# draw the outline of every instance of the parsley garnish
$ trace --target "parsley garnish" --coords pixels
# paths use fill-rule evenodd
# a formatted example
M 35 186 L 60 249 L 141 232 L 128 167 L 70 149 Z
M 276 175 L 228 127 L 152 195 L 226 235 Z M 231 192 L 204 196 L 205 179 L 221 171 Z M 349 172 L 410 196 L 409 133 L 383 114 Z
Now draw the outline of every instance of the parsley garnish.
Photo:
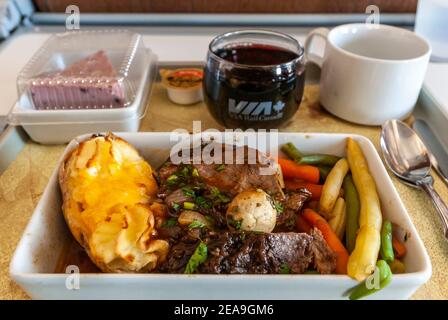
M 220 192 L 218 188 L 213 186 L 213 187 L 210 188 L 210 192 L 212 196 L 216 197 L 219 196 Z
M 197 228 L 204 228 L 206 225 L 203 223 L 197 220 L 194 220 L 193 222 L 189 224 L 188 228 L 190 229 Z
M 189 171 L 189 167 L 186 166 L 184 167 L 183 167 L 181 171 L 181 175 L 185 177 L 189 176 L 190 170 Z
M 218 197 L 219 201 L 223 203 L 227 203 L 230 202 L 230 198 L 225 195 L 221 193 L 220 194 Z
M 206 209 L 210 209 L 212 206 L 211 202 L 207 199 L 201 196 L 197 196 L 195 200 L 196 200 L 196 204 L 200 207 Z
M 190 274 L 194 273 L 201 263 L 202 264 L 207 258 L 207 247 L 205 243 L 201 242 L 199 244 L 190 258 L 187 264 L 185 269 L 184 274 Z
M 216 171 L 220 172 L 226 169 L 224 168 L 226 167 L 225 164 L 219 164 L 221 165 L 217 165 L 215 168 Z
M 163 222 L 162 227 L 166 228 L 168 227 L 172 227 L 176 225 L 177 223 L 177 219 L 175 218 L 171 218 Z
M 240 220 L 237 221 L 236 220 L 234 225 L 236 230 L 240 230 L 241 229 L 242 221 Z
M 286 263 L 283 263 L 280 267 L 280 274 L 290 274 L 291 271 L 289 267 Z
M 215 223 L 215 219 L 211 216 L 210 215 L 206 215 L 205 217 L 209 223 L 213 224 Z
M 237 230 L 240 230 L 242 225 L 242 220 L 236 220 L 232 218 L 234 217 L 228 217 L 228 223 L 229 225 Z
M 272 202 L 273 206 L 276 210 L 279 213 L 283 213 L 284 207 L 283 209 L 283 205 L 279 202 L 274 200 Z
M 192 188 L 188 187 L 184 187 L 183 186 L 182 191 L 185 196 L 194 198 L 195 196 L 195 192 Z
M 172 203 L 172 207 L 176 212 L 180 210 L 180 205 L 178 203 L 174 202 Z
M 211 195 L 215 202 L 220 203 L 226 203 L 230 202 L 230 198 L 224 194 L 220 192 L 220 191 L 218 188 L 214 187 L 213 186 L 210 190 Z
M 178 176 L 174 174 L 172 175 L 171 175 L 166 179 L 166 183 L 169 185 L 173 185 L 176 184 L 177 180 L 178 182 Z

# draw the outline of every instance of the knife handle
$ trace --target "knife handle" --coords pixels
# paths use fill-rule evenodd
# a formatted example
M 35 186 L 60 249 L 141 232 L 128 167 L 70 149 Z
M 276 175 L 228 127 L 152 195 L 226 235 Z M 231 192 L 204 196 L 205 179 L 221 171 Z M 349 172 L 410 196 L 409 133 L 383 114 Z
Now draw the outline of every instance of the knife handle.
M 437 163 L 436 162 L 433 166 L 433 168 L 440 178 L 445 184 L 448 188 L 448 179 L 443 172 L 442 172 Z
M 422 189 L 428 194 L 432 201 L 441 220 L 445 237 L 448 240 L 448 208 L 440 196 L 434 188 L 433 185 L 434 180 L 431 176 L 427 176 L 431 179 L 423 179 L 419 184 Z

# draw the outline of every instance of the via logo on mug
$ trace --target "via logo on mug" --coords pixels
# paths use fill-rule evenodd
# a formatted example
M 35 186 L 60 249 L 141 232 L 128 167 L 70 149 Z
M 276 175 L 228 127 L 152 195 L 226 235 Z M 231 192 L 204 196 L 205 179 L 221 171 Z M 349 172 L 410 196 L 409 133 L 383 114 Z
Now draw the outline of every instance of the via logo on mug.
M 235 99 L 229 98 L 228 103 L 229 109 L 229 114 L 230 118 L 241 120 L 262 121 L 281 119 L 283 116 L 283 110 L 286 104 L 280 100 L 275 102 L 269 101 L 244 101 L 244 100 L 237 102 Z

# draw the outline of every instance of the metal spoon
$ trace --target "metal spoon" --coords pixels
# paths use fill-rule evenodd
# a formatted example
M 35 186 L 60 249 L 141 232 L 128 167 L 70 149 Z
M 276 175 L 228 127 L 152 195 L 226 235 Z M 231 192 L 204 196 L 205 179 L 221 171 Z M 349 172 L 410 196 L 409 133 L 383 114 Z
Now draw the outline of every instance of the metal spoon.
M 444 235 L 448 240 L 448 208 L 439 195 L 433 187 L 434 180 L 430 173 L 431 168 L 431 164 L 427 149 L 416 133 L 403 122 L 396 120 L 389 120 L 383 125 L 382 129 L 380 142 L 386 164 L 388 165 L 392 172 L 408 185 L 422 189 L 429 195 L 441 219 L 443 227 Z

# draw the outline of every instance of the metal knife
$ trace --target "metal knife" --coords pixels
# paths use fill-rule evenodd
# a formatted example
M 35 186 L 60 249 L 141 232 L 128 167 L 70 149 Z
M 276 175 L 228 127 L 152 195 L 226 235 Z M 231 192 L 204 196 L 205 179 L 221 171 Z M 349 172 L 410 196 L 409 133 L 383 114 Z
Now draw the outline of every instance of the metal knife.
M 423 120 L 418 119 L 413 122 L 413 128 L 417 133 L 423 141 L 426 147 L 428 148 L 430 160 L 433 167 L 444 183 L 448 186 L 448 151 L 442 144 L 433 132 L 429 125 Z

